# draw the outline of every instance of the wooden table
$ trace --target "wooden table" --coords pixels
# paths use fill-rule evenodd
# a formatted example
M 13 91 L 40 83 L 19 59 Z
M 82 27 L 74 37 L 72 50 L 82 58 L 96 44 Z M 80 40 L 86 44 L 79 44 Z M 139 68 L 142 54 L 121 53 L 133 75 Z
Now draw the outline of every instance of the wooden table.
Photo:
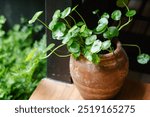
M 82 98 L 79 93 L 77 89 L 74 85 L 75 84 L 70 84 L 63 82 L 58 81 L 46 78 L 44 80 L 43 78 L 33 93 L 30 98 L 30 100 L 82 100 Z M 124 84 L 121 90 L 113 99 L 124 100 L 149 100 L 150 98 L 150 83 L 143 83 L 139 81 L 135 81 L 130 79 L 127 79 Z

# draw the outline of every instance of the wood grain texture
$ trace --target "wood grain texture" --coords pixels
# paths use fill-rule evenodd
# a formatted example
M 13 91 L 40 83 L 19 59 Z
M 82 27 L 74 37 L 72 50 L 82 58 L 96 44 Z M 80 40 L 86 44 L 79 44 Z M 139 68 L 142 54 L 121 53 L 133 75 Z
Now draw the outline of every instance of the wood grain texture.
M 41 81 L 33 93 L 30 98 L 30 100 L 81 100 L 83 99 L 80 95 L 76 87 L 72 84 L 70 84 L 53 80 L 51 80 L 47 78 L 46 78 L 42 80 Z M 113 99 L 122 100 L 150 100 L 150 84 L 148 83 L 142 83 L 138 81 L 138 82 L 130 80 L 126 80 L 121 90 Z
M 75 86 L 73 84 L 69 84 L 64 82 L 61 82 L 59 81 L 46 78 L 44 80 L 43 78 L 33 93 L 30 98 L 30 100 L 61 100 L 59 99 L 64 100 L 78 100 L 82 99 L 82 98 L 79 93 Z

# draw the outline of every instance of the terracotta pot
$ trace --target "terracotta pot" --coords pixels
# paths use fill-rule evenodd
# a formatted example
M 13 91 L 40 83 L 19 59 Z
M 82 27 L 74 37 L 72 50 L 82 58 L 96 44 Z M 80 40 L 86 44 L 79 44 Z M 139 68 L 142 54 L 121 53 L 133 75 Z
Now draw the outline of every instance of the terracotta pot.
M 109 99 L 115 96 L 123 85 L 124 80 L 128 73 L 128 59 L 126 54 L 122 47 L 120 42 L 118 40 L 116 43 L 117 47 L 114 53 L 105 54 L 101 56 L 101 60 L 99 64 L 97 65 L 93 64 L 93 63 L 88 61 L 87 59 L 82 56 L 77 60 L 76 60 L 72 57 L 70 57 L 70 73 L 74 83 L 78 89 L 81 95 L 84 99 Z

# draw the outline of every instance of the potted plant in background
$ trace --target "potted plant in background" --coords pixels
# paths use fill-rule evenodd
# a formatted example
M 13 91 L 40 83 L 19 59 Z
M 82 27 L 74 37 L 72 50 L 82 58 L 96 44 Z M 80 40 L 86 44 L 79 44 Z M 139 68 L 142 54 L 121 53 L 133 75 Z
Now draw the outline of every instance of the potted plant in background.
M 133 19 L 133 17 L 137 12 L 134 10 L 130 10 L 127 5 L 128 0 L 117 0 L 117 5 L 121 7 L 125 6 L 126 10 L 125 16 L 127 17 L 127 22 L 122 22 L 122 13 L 119 9 L 114 11 L 110 14 L 106 13 L 100 14 L 97 10 L 93 11 L 93 14 L 99 14 L 100 17 L 96 27 L 93 29 L 89 29 L 85 21 L 79 12 L 76 10 L 77 6 L 73 8 L 67 7 L 64 11 L 56 10 L 49 25 L 46 24 L 39 19 L 39 17 L 42 13 L 42 11 L 37 12 L 29 22 L 29 23 L 33 23 L 37 20 L 43 24 L 47 28 L 52 32 L 52 38 L 62 42 L 63 43 L 54 48 L 55 44 L 52 43 L 42 52 L 45 53 L 50 50 L 50 52 L 48 55 L 40 59 L 48 58 L 51 54 L 55 54 L 60 57 L 66 57 L 70 56 L 70 73 L 72 77 L 74 83 L 79 90 L 81 96 L 85 99 L 109 99 L 116 95 L 122 86 L 125 78 L 128 73 L 128 59 L 126 54 L 122 46 L 133 46 L 139 48 L 139 54 L 137 57 L 137 61 L 142 64 L 145 64 L 149 62 L 150 56 L 147 54 L 143 53 L 142 54 L 139 45 L 121 44 L 118 38 L 120 30 L 130 23 Z M 63 46 L 66 46 L 68 50 L 69 54 L 65 55 L 60 55 L 55 51 Z M 76 13 L 81 19 L 78 23 L 71 14 Z M 114 21 L 114 25 L 110 24 L 110 20 Z M 72 21 L 73 23 L 68 22 L 68 18 Z

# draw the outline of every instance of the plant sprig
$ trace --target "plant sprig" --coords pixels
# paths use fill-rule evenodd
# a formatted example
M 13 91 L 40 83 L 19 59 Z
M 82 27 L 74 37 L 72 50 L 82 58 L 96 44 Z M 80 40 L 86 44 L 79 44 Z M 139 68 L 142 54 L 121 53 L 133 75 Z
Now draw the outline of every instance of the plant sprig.
M 122 29 L 126 26 L 132 21 L 133 17 L 136 13 L 136 11 L 134 10 L 130 10 L 126 4 L 128 3 L 128 0 L 117 0 L 117 5 L 121 7 L 125 6 L 126 10 L 126 14 L 124 15 L 128 18 L 127 22 L 123 23 L 121 20 L 123 15 L 121 11 L 120 10 L 116 10 L 109 14 L 105 12 L 101 16 L 97 13 L 100 11 L 98 10 L 92 13 L 97 14 L 97 15 L 101 17 L 99 18 L 97 26 L 93 29 L 89 29 L 82 15 L 75 9 L 79 6 L 75 6 L 74 8 L 68 7 L 62 11 L 58 10 L 55 11 L 51 21 L 48 26 L 38 18 L 42 13 L 41 11 L 37 12 L 29 22 L 29 23 L 33 23 L 37 20 L 39 21 L 51 31 L 53 39 L 59 40 L 62 41 L 62 44 L 52 50 L 51 51 L 45 58 L 49 57 L 52 54 L 58 49 L 62 46 L 66 45 L 68 50 L 74 58 L 78 59 L 80 55 L 82 55 L 90 61 L 96 64 L 100 63 L 100 56 L 104 51 L 108 51 L 112 50 L 113 46 L 112 42 L 114 38 L 118 37 L 121 29 Z M 71 15 L 72 13 L 73 12 L 74 12 L 79 16 L 80 20 L 78 23 L 75 18 Z M 118 22 L 118 26 L 112 25 L 110 23 L 110 18 L 116 22 Z M 146 59 L 148 63 L 148 61 L 149 61 L 147 56 L 142 56 L 144 59 L 138 60 L 138 62 L 142 63 L 142 64 L 147 62 L 141 62 L 142 60 Z M 71 19 L 74 23 L 72 26 L 68 20 L 68 18 L 72 18 Z M 139 56 L 142 55 L 141 51 L 139 55 Z M 142 57 L 137 57 L 138 59 Z

